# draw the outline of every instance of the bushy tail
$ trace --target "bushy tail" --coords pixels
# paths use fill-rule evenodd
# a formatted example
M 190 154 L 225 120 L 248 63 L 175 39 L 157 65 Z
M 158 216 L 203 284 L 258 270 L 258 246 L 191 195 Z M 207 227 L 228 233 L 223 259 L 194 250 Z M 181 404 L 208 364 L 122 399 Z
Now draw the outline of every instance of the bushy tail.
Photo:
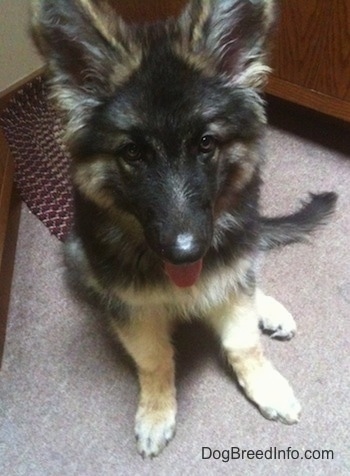
M 319 226 L 325 224 L 334 211 L 337 199 L 337 194 L 332 192 L 327 192 L 319 194 L 310 194 L 310 200 L 303 203 L 301 209 L 291 215 L 274 217 L 261 217 L 261 235 L 260 250 L 270 250 L 282 246 L 294 243 L 307 241 L 307 237 Z

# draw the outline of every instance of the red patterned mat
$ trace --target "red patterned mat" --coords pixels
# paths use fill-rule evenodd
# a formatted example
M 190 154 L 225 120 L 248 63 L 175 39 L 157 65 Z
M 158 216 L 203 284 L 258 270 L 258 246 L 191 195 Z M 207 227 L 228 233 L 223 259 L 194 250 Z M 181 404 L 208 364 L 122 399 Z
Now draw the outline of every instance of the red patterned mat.
M 16 94 L 0 117 L 0 124 L 4 132 L 15 161 L 15 179 L 20 195 L 29 208 L 48 228 L 50 232 L 62 240 L 66 237 L 72 223 L 72 191 L 69 176 L 70 156 L 65 150 L 60 137 L 62 127 L 60 119 L 47 98 L 47 89 L 43 79 L 38 78 L 27 84 Z

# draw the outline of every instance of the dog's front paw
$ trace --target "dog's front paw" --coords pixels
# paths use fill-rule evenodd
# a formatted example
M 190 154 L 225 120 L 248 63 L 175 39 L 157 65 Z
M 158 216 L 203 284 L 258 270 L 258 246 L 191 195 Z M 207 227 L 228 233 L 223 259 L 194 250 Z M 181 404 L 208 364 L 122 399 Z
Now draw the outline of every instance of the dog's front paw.
M 261 291 L 257 296 L 257 309 L 260 320 L 260 326 L 264 332 L 268 333 L 270 337 L 285 340 L 290 340 L 295 335 L 297 327 L 293 317 L 282 304 L 273 298 L 264 294 Z
M 143 410 L 139 410 L 136 416 L 135 433 L 137 444 L 137 448 L 142 457 L 155 457 L 164 449 L 175 434 L 175 408 L 162 411 L 146 412 Z
M 296 398 L 292 389 L 287 380 L 274 368 L 269 366 L 269 368 L 262 369 L 249 383 L 245 388 L 248 397 L 256 403 L 262 415 L 268 419 L 279 421 L 286 424 L 293 424 L 299 421 L 301 410 L 300 404 Z
M 276 420 L 288 424 L 297 423 L 300 417 L 301 407 L 299 402 L 295 397 L 292 389 L 287 380 L 271 365 L 267 364 L 249 376 L 245 382 L 240 382 L 247 395 L 258 407 L 263 416 L 271 420 Z

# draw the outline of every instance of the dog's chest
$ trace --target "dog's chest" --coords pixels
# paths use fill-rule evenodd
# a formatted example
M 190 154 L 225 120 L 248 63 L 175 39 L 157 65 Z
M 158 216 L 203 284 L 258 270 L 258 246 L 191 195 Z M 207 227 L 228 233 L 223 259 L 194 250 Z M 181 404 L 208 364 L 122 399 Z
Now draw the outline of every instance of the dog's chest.
M 131 307 L 161 307 L 167 310 L 171 314 L 176 314 L 185 317 L 193 315 L 199 316 L 208 312 L 224 302 L 231 297 L 233 293 L 237 293 L 241 291 L 242 287 L 246 287 L 249 274 L 253 264 L 251 257 L 245 257 L 237 260 L 233 266 L 223 266 L 214 272 L 208 273 L 204 276 L 200 278 L 197 284 L 188 288 L 179 288 L 169 282 L 169 286 L 153 286 L 138 290 L 131 286 L 126 289 L 117 288 L 114 290 L 116 297 Z

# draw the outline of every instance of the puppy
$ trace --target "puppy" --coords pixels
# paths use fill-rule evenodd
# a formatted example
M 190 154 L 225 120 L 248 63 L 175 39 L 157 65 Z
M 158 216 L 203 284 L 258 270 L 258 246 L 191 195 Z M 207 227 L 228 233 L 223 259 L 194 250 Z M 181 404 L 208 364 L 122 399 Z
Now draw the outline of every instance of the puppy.
M 75 193 L 75 226 L 66 245 L 67 260 L 74 276 L 109 314 L 113 329 L 136 364 L 140 386 L 140 397 L 135 426 L 138 451 L 144 456 L 156 456 L 165 447 L 175 432 L 176 404 L 173 351 L 171 333 L 176 320 L 194 317 L 206 320 L 219 337 L 228 360 L 248 398 L 254 402 L 265 417 L 287 423 L 295 423 L 299 420 L 300 406 L 289 384 L 264 355 L 260 342 L 259 323 L 275 337 L 290 339 L 295 331 L 294 319 L 281 305 L 256 287 L 256 263 L 262 251 L 302 240 L 333 212 L 336 196 L 332 193 L 313 195 L 295 214 L 275 218 L 261 217 L 258 206 L 263 162 L 262 145 L 266 120 L 261 93 L 268 69 L 265 63 L 266 42 L 273 19 L 272 0 L 191 0 L 178 18 L 150 25 L 128 25 L 117 14 L 118 0 L 36 0 L 34 4 L 33 27 L 35 39 L 49 66 L 51 92 L 65 119 L 65 142 L 72 156 L 72 177 Z

